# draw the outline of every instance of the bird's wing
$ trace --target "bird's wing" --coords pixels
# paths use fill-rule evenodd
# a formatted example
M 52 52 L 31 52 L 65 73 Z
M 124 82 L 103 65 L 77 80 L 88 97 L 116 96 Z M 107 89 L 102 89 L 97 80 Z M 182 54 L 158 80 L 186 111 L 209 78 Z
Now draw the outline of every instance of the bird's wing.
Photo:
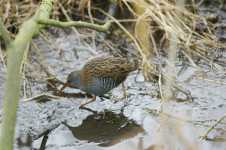
M 89 61 L 83 68 L 84 74 L 91 74 L 92 76 L 99 77 L 104 77 L 117 78 L 121 76 L 123 77 L 128 75 L 128 73 L 134 70 L 135 70 L 135 68 L 134 64 L 129 62 L 127 59 L 118 57 L 108 57 L 106 58 L 95 58 Z

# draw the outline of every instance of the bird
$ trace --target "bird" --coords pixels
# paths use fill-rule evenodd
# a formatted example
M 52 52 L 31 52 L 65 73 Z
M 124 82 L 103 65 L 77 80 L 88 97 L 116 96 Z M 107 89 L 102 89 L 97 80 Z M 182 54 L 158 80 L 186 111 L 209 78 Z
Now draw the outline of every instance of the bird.
M 82 91 L 86 92 L 88 94 L 92 95 L 92 99 L 86 103 L 83 104 L 79 107 L 82 107 L 96 100 L 96 96 L 103 96 L 111 90 L 115 88 L 125 81 L 129 73 L 138 69 L 138 60 L 136 59 L 132 60 L 134 61 L 129 61 L 127 58 L 111 56 L 105 57 L 107 56 L 104 57 L 97 57 L 92 59 L 85 64 L 80 70 L 76 70 L 72 72 L 67 76 L 67 80 L 63 86 L 60 91 L 62 91 L 67 87 L 79 89 Z

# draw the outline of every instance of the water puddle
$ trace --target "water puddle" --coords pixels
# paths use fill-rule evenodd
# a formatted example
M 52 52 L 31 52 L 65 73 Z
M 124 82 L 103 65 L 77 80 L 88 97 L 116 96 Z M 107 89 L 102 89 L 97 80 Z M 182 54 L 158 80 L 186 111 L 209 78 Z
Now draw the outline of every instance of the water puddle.
M 108 112 L 103 112 L 105 113 L 91 115 L 86 118 L 80 126 L 76 127 L 72 127 L 68 125 L 67 126 L 72 133 L 75 138 L 84 141 L 98 143 L 99 146 L 110 146 L 118 143 L 126 139 L 131 138 L 135 136 L 139 133 L 144 132 L 143 128 L 138 125 L 133 121 L 132 120 L 128 120 L 123 114 L 115 114 L 111 112 L 107 111 Z

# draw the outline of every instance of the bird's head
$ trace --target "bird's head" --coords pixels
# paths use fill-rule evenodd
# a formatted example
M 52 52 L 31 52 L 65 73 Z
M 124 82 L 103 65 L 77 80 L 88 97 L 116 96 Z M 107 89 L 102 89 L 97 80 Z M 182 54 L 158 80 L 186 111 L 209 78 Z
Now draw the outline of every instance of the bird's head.
M 80 86 L 80 70 L 76 71 L 71 72 L 69 75 L 68 75 L 66 83 L 65 83 L 61 89 L 62 92 L 66 87 L 77 88 L 81 87 Z

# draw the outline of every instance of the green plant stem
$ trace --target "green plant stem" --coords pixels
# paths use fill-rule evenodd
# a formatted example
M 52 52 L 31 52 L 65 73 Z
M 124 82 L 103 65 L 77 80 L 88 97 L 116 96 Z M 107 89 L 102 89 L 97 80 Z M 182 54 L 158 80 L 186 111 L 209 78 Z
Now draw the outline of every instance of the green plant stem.
M 41 27 L 37 22 L 38 19 L 48 19 L 52 8 L 52 4 L 53 0 L 43 0 L 39 8 L 36 12 L 35 15 L 25 22 L 22 25 L 20 29 L 18 34 L 16 35 L 15 40 L 11 42 L 7 49 L 7 74 L 5 92 L 3 102 L 3 120 L 1 125 L 0 142 L 0 150 L 13 150 L 16 119 L 16 115 L 18 104 L 20 93 L 20 88 L 21 72 L 22 64 L 25 52 L 29 47 L 30 42 L 33 36 L 37 34 Z
M 57 27 L 65 28 L 66 27 L 73 27 L 71 26 L 77 27 L 81 27 L 88 28 L 101 32 L 106 32 L 108 31 L 110 27 L 112 22 L 110 21 L 107 22 L 103 25 L 99 25 L 85 22 L 79 21 L 69 21 L 65 22 L 59 21 L 52 19 L 42 19 L 38 20 L 38 23 L 45 25 L 49 25 Z

